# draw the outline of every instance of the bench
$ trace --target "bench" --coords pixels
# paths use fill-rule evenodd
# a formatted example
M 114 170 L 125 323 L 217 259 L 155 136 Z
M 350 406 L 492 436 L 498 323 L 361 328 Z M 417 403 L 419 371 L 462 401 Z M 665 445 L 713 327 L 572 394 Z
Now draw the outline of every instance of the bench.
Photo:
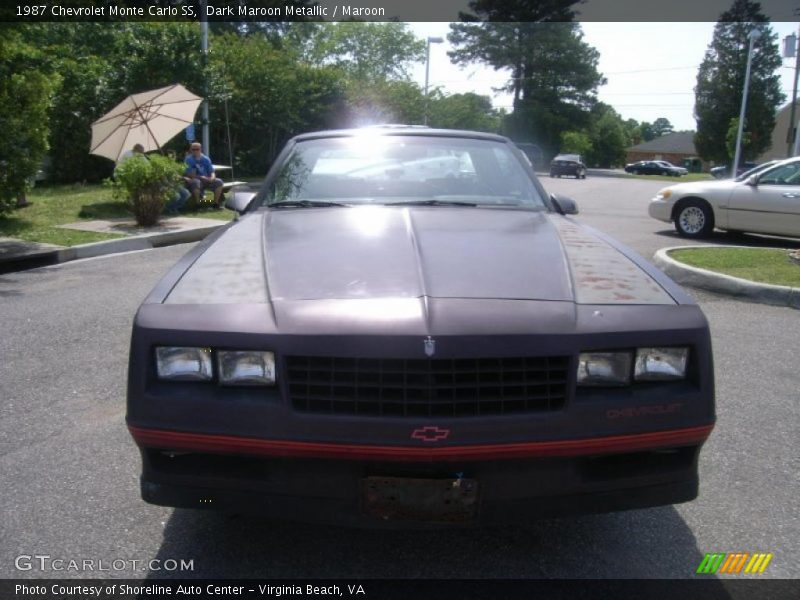
M 226 181 L 224 177 L 220 177 L 224 180 L 223 187 L 223 193 L 225 193 L 233 187 L 240 185 L 244 185 L 248 182 L 240 181 Z M 213 165 L 215 171 L 232 171 L 232 167 L 225 165 L 217 165 Z
M 223 186 L 223 193 L 225 193 L 235 186 L 243 185 L 247 185 L 248 182 L 242 181 L 231 181 L 233 182 L 224 181 Z

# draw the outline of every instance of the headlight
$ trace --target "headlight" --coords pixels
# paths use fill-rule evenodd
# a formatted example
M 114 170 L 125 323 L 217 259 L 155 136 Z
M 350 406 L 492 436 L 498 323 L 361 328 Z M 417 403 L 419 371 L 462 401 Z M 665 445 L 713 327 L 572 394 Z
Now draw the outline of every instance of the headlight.
M 631 354 L 627 352 L 588 352 L 579 354 L 577 380 L 579 385 L 589 386 L 594 385 L 600 386 L 619 385 L 626 385 L 630 383 L 630 376 L 632 360 Z
M 636 353 L 634 378 L 638 381 L 661 381 L 681 379 L 685 378 L 689 348 L 681 347 L 677 348 L 663 347 L 661 348 L 639 348 Z
M 157 374 L 160 379 L 180 381 L 206 381 L 211 380 L 213 376 L 212 369 L 211 348 L 183 347 L 156 347 L 156 356 Z
M 275 361 L 273 352 L 257 351 L 221 351 L 217 352 L 218 360 L 220 383 L 224 385 L 273 385 L 275 381 Z
M 656 199 L 661 200 L 665 200 L 671 197 L 672 193 L 672 189 L 664 189 L 659 191 L 656 195 Z

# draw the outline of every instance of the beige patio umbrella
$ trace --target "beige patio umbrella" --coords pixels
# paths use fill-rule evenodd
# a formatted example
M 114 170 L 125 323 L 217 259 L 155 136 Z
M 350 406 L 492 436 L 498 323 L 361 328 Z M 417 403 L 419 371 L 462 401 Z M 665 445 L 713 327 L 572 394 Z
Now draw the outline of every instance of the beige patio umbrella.
M 193 122 L 195 113 L 202 99 L 192 93 L 179 83 L 166 87 L 129 96 L 113 109 L 92 124 L 92 133 L 90 153 L 118 161 L 121 155 L 138 143 L 143 146 L 145 152 L 156 150 Z

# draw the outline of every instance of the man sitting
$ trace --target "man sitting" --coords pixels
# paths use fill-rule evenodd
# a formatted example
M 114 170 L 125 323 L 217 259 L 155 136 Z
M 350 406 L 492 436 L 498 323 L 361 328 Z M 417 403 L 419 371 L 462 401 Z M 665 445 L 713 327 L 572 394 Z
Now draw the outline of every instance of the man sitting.
M 202 145 L 197 142 L 193 142 L 190 146 L 190 151 L 185 160 L 186 170 L 184 175 L 186 179 L 186 186 L 192 194 L 196 204 L 199 204 L 206 189 L 212 190 L 214 194 L 214 202 L 215 208 L 221 208 L 221 198 L 223 190 L 223 181 L 215 176 L 214 166 L 209 157 L 202 153 Z

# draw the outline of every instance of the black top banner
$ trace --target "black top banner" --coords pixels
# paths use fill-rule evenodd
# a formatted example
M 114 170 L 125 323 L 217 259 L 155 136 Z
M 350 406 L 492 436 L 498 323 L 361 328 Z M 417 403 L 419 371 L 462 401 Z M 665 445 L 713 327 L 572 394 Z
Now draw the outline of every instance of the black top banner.
M 733 0 L 555 0 L 437 0 L 425 2 L 417 0 L 115 0 L 12 0 L 0 7 L 0 20 L 7 22 L 43 21 L 56 22 L 93 21 L 166 21 L 170 20 L 248 22 L 285 21 L 346 21 L 351 20 L 374 21 L 434 22 L 479 21 L 532 22 L 544 20 L 573 20 L 587 22 L 713 22 L 732 5 Z M 793 0 L 761 0 L 762 12 L 772 21 L 797 21 L 800 17 L 800 2 Z

